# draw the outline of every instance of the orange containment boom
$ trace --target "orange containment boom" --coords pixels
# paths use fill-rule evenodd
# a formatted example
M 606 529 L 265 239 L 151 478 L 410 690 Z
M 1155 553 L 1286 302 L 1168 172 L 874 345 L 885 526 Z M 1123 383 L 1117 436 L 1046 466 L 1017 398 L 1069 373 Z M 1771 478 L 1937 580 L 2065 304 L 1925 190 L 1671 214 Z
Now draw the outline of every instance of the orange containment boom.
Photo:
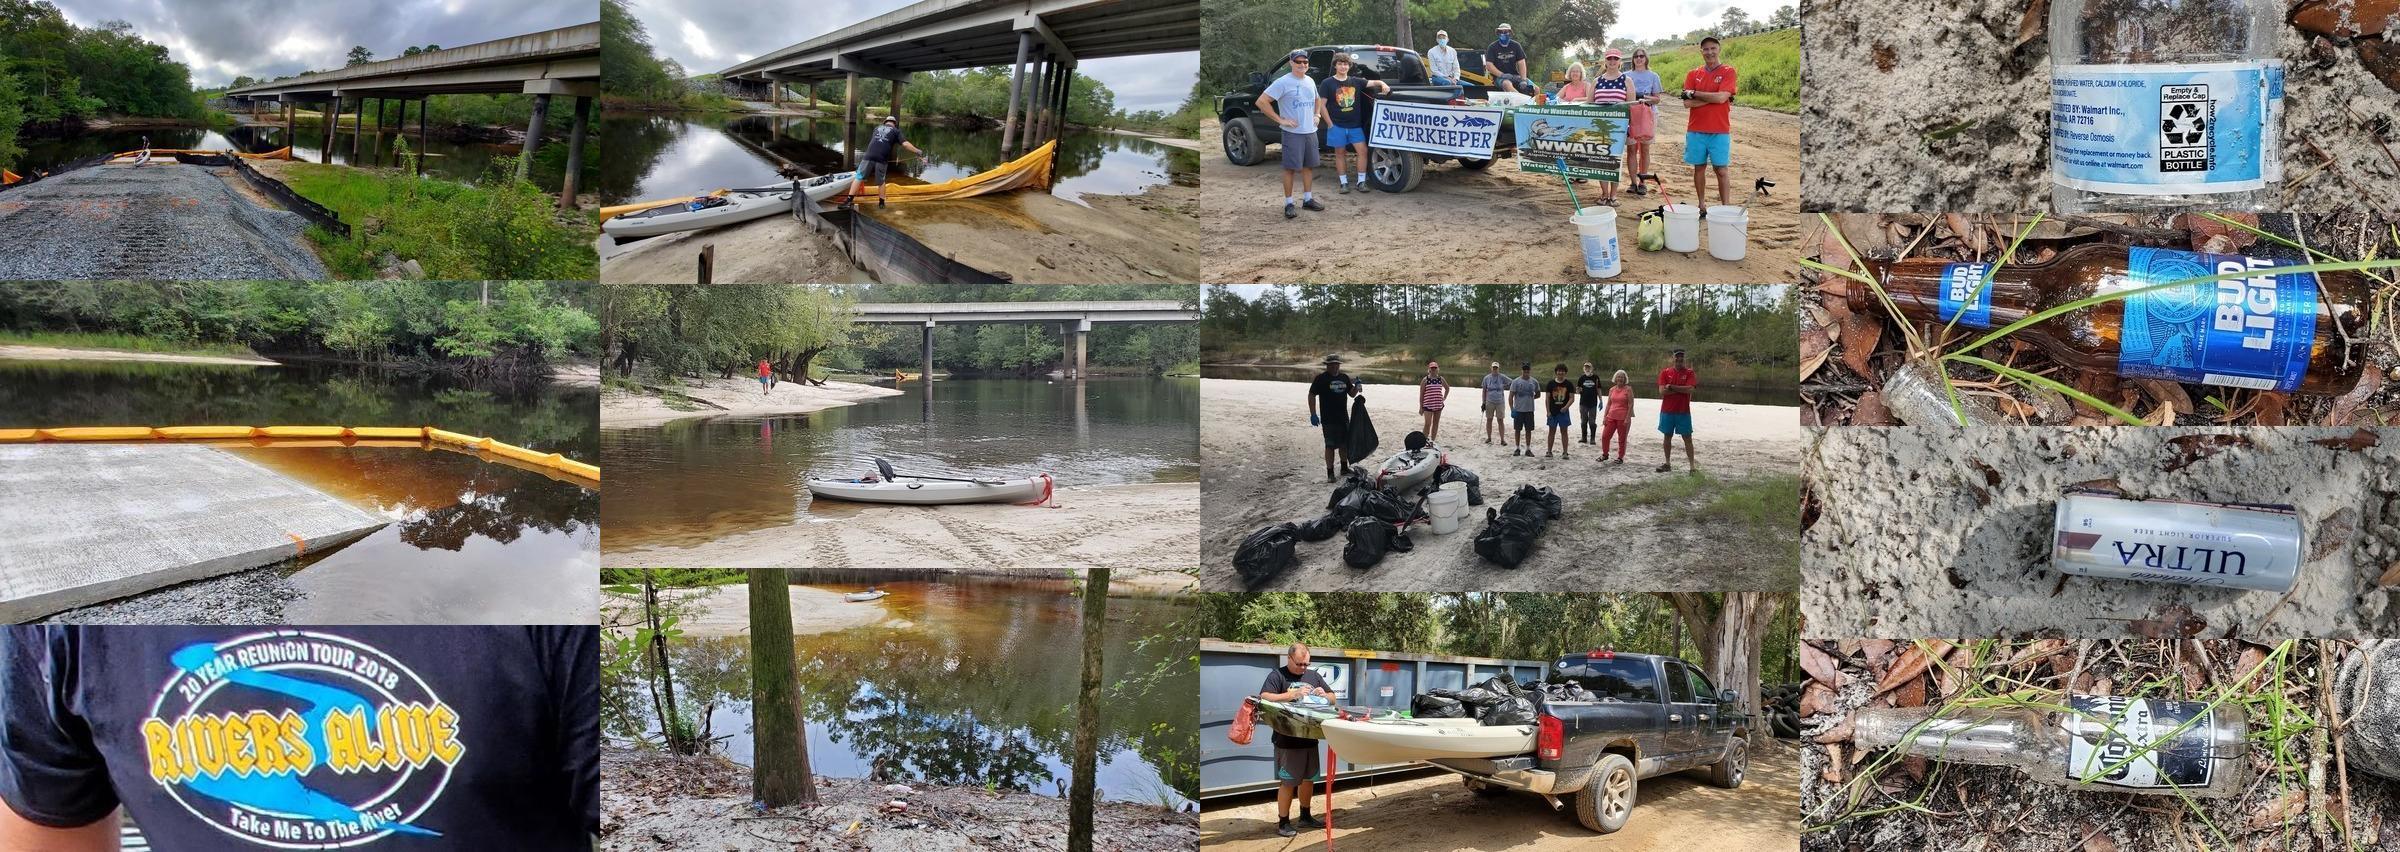
M 10 185 L 23 180 L 22 176 L 5 169 L 0 169 L 0 186 Z
M 195 441 L 230 441 L 262 446 L 436 446 L 485 453 L 514 465 L 559 472 L 591 483 L 600 481 L 599 467 L 569 459 L 558 453 L 542 453 L 484 437 L 470 436 L 430 427 L 250 426 L 182 426 L 178 427 L 67 427 L 0 429 L 0 443 Z

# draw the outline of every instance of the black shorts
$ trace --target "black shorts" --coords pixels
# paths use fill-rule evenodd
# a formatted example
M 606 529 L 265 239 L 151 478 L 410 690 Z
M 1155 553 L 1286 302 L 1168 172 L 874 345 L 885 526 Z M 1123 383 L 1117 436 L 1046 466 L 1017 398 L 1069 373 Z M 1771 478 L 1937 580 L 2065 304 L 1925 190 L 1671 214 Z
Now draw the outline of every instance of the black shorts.
M 1275 772 L 1279 785 L 1286 787 L 1299 787 L 1322 779 L 1320 751 L 1314 747 L 1297 749 L 1274 748 Z
M 1516 428 L 1531 430 L 1534 426 L 1534 413 L 1530 411 L 1512 411 L 1512 422 Z
M 1322 427 L 1324 447 L 1331 449 L 1345 448 L 1348 444 L 1349 430 L 1345 421 L 1337 423 L 1332 421 L 1324 421 Z

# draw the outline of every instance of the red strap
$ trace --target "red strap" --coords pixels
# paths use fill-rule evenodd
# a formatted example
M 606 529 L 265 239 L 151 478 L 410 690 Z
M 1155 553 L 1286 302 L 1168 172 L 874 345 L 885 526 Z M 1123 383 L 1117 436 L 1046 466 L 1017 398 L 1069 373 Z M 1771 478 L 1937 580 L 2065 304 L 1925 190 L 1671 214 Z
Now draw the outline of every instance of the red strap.
M 1022 503 L 1016 505 L 1041 506 L 1049 503 L 1053 499 L 1054 481 L 1050 474 L 1036 474 L 1043 481 L 1044 489 L 1040 498 Z

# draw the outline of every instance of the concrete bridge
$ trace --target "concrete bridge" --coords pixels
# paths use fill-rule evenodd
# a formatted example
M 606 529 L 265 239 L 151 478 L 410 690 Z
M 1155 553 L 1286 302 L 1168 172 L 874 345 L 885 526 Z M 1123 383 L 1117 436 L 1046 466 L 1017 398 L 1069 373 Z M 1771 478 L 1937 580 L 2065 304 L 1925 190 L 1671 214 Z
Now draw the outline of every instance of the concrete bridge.
M 855 306 L 852 317 L 862 323 L 919 325 L 922 329 L 923 367 L 927 377 L 933 373 L 933 331 L 938 324 L 1033 323 L 1074 323 L 1075 376 L 1080 379 L 1088 374 L 1087 342 L 1089 333 L 1095 323 L 1170 323 L 1197 322 L 1201 316 L 1197 308 L 1174 300 L 1130 300 L 1116 301 L 908 303 L 862 303 Z
M 405 130 L 409 102 L 418 103 L 420 153 L 426 136 L 425 99 L 434 94 L 532 94 L 534 107 L 517 172 L 523 177 L 539 147 L 553 96 L 573 96 L 575 101 L 567 167 L 559 207 L 573 208 L 600 71 L 600 23 L 594 22 L 310 74 L 229 90 L 224 97 L 257 105 L 269 101 L 281 103 L 288 136 L 298 103 L 322 104 L 327 119 L 320 162 L 330 162 L 337 117 L 345 100 L 354 100 L 352 163 L 356 161 L 367 101 L 376 101 L 377 133 L 383 132 L 384 105 L 396 100 L 401 104 L 396 130 Z
M 812 109 L 816 106 L 815 83 L 846 80 L 846 148 L 854 150 L 861 116 L 857 85 L 861 76 L 891 81 L 891 113 L 898 116 L 903 88 L 912 73 L 1007 65 L 1012 68 L 1010 100 L 1002 129 L 1002 153 L 1031 148 L 1060 134 L 1075 66 L 1082 59 L 1199 50 L 1200 4 L 1186 0 L 925 0 L 726 68 L 719 73 L 736 90 L 769 97 L 780 104 L 785 83 L 808 84 Z

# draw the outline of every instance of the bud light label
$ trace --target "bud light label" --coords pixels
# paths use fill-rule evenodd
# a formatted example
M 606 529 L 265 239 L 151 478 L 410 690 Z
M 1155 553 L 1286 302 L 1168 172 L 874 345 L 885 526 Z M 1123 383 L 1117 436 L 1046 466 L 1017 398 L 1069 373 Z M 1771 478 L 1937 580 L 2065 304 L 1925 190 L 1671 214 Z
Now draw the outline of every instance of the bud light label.
M 2062 496 L 2055 513 L 2053 567 L 2065 574 L 2280 592 L 2290 590 L 2301 562 L 2303 537 L 2296 512 L 2288 506 L 2229 504 L 2165 500 L 2131 500 L 2107 492 L 2074 491 Z
M 2308 368 L 2315 334 L 2317 295 L 2314 274 L 2275 272 L 2278 261 L 2234 255 L 2216 255 L 2177 250 L 2136 247 L 2130 249 L 2128 275 L 2123 283 L 2104 288 L 2104 292 L 2122 291 L 2223 274 L 2250 271 L 2250 276 L 2135 294 L 2125 299 L 2119 343 L 2119 374 L 2126 376 L 2262 390 L 2292 391 L 2300 385 Z
M 1957 316 L 1959 324 L 1978 329 L 1990 329 L 1991 294 L 1985 280 L 1991 273 L 1989 264 L 1981 263 L 1947 264 L 1942 274 L 1942 284 L 1939 306 L 1939 319 L 1947 323 Z
M 2280 63 L 2213 63 L 2194 65 L 2063 65 L 2054 67 L 2051 146 L 2053 179 L 2078 190 L 2138 195 L 2200 194 L 2242 191 L 2263 188 L 2271 174 L 2274 108 L 2280 77 Z
M 2207 787 L 2211 779 L 2215 752 L 2210 739 L 2215 729 L 2213 715 L 2205 703 L 2132 697 L 2069 694 L 2067 703 L 2072 712 L 2063 721 L 2070 738 L 2067 773 L 2071 779 L 2115 786 L 2143 788 Z

